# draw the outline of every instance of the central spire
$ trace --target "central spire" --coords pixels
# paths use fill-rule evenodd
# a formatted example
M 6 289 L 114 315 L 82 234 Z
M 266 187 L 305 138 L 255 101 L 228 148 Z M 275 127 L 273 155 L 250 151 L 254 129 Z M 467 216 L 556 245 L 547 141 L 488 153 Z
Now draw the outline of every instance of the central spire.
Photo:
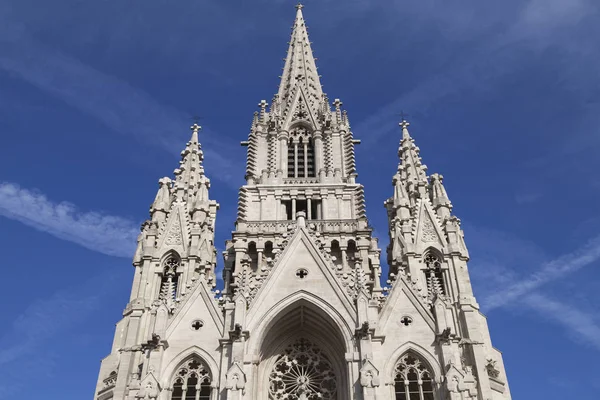
M 303 6 L 299 3 L 296 7 L 296 16 L 292 30 L 291 37 L 279 88 L 278 95 L 279 100 L 284 104 L 293 101 L 292 94 L 295 93 L 297 88 L 302 90 L 307 100 L 312 107 L 315 107 L 322 99 L 323 94 L 321 85 L 310 43 L 302 11 Z

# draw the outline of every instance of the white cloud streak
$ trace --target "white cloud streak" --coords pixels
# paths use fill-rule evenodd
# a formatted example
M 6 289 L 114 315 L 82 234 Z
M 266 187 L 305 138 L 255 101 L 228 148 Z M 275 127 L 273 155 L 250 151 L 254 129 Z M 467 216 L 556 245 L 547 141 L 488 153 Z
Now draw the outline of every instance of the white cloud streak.
M 437 27 L 451 35 L 475 37 L 476 36 L 490 36 L 490 40 L 484 40 L 467 55 L 444 67 L 443 71 L 422 82 L 382 108 L 377 112 L 356 126 L 355 130 L 369 132 L 364 143 L 371 145 L 378 143 L 378 138 L 398 128 L 393 122 L 397 117 L 399 110 L 408 110 L 419 115 L 426 115 L 431 107 L 442 100 L 466 91 L 483 91 L 500 78 L 518 69 L 522 64 L 521 55 L 514 51 L 515 46 L 523 46 L 528 50 L 539 51 L 551 46 L 561 46 L 571 57 L 575 57 L 578 51 L 586 53 L 585 44 L 581 42 L 566 41 L 561 35 L 562 29 L 575 26 L 589 14 L 595 11 L 595 5 L 589 0 L 530 0 L 524 4 L 512 3 L 507 5 L 506 10 L 512 9 L 517 15 L 510 15 L 504 10 L 499 10 L 495 13 L 481 13 L 474 15 L 467 9 L 456 9 L 455 5 L 451 5 L 454 18 L 450 18 L 436 10 L 438 5 L 431 1 L 419 2 L 417 16 L 425 8 L 436 14 L 443 16 L 443 20 L 429 21 L 453 26 Z M 506 13 L 503 20 L 515 22 L 506 26 L 498 33 L 490 34 L 489 30 L 493 27 L 497 28 L 500 13 Z M 409 5 L 397 0 L 398 12 L 404 12 Z M 592 54 L 588 53 L 584 63 L 589 65 L 592 58 L 597 61 L 597 53 Z M 466 21 L 459 14 L 470 15 L 474 19 Z M 575 79 L 581 79 L 580 74 L 565 73 Z
M 489 311 L 495 308 L 504 306 L 521 297 L 536 290 L 548 283 L 556 280 L 569 273 L 574 272 L 595 262 L 600 259 L 600 236 L 597 236 L 581 248 L 542 265 L 540 269 L 528 278 L 517 281 L 513 285 L 508 285 L 486 297 L 483 302 L 485 309 Z
M 83 212 L 79 210 L 72 204 L 65 202 L 56 203 L 50 200 L 43 194 L 30 190 L 22 188 L 17 184 L 5 182 L 0 184 L 0 214 L 8 218 L 19 221 L 38 230 L 77 244 L 91 250 L 111 256 L 124 257 L 132 257 L 135 249 L 136 239 L 139 229 L 139 225 L 130 220 L 97 212 Z
M 56 97 L 79 111 L 100 121 L 115 132 L 133 136 L 142 143 L 165 149 L 173 154 L 179 154 L 188 138 L 186 133 L 191 120 L 191 116 L 167 106 L 162 105 L 145 92 L 112 76 L 97 70 L 69 56 L 35 41 L 20 29 L 11 29 L 11 24 L 0 27 L 0 33 L 4 36 L 0 43 L 0 68 L 19 77 L 30 84 Z M 208 170 L 218 171 L 215 178 L 237 188 L 236 174 L 242 169 L 236 160 L 227 157 L 227 149 L 238 148 L 231 141 L 205 127 L 207 134 L 203 135 L 202 142 Z M 0 17 L 0 23 L 7 22 Z
M 575 338 L 579 338 L 593 346 L 596 350 L 600 350 L 600 326 L 594 322 L 595 316 L 589 314 L 583 311 L 578 307 L 573 307 L 547 297 L 547 296 L 538 293 L 534 293 L 523 298 L 523 304 L 552 321 L 561 325 L 567 330 L 574 335 Z

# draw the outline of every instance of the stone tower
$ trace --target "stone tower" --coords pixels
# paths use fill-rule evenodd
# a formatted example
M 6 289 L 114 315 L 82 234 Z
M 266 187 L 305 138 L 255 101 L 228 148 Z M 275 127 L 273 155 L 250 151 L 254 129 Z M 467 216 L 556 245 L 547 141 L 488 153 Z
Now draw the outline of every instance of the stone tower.
M 155 399 L 160 400 L 356 400 L 508 400 L 510 396 L 500 353 L 492 347 L 486 323 L 473 296 L 466 264 L 468 256 L 458 218 L 454 217 L 440 175 L 427 176 L 406 121 L 402 121 L 401 161 L 393 180 L 394 196 L 385 202 L 390 226 L 388 289 L 380 287 L 380 250 L 366 218 L 363 188 L 357 181 L 353 147 L 360 142 L 353 138 L 346 112 L 337 98 L 331 105 L 321 86 L 300 5 L 297 10 L 280 86 L 270 105 L 263 99 L 253 119 L 247 145 L 246 184 L 240 189 L 236 225 L 224 252 L 223 291 L 216 291 L 214 225 L 218 204 L 209 198 L 210 180 L 204 175 L 202 150 L 198 141 L 199 126 L 194 125 L 174 180 L 163 178 L 150 212 L 151 219 L 143 225 L 134 259 L 135 274 L 131 298 L 117 327 L 111 353 L 103 360 L 94 399 L 99 400 Z

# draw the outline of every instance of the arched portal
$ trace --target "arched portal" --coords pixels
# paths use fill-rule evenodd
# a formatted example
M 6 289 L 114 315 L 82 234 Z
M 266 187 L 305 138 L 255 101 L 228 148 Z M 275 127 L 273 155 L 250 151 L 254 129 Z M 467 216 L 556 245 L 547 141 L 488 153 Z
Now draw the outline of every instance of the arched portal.
M 260 360 L 257 390 L 257 399 L 281 400 L 345 400 L 349 399 L 348 374 L 344 356 L 347 351 L 346 341 L 336 322 L 323 310 L 309 301 L 301 298 L 279 312 L 269 323 L 260 346 Z

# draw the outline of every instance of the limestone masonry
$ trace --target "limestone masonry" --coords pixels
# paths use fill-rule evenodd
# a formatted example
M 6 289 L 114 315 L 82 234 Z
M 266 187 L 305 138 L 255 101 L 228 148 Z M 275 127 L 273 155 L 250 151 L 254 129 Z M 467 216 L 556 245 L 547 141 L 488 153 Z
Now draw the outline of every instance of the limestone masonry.
M 156 399 L 161 400 L 316 400 L 507 400 L 511 398 L 501 355 L 492 345 L 486 321 L 474 299 L 467 266 L 469 257 L 458 218 L 454 214 L 440 174 L 428 175 L 406 120 L 402 120 L 398 167 L 393 176 L 393 194 L 385 203 L 389 222 L 388 277 L 381 287 L 380 248 L 366 217 L 363 186 L 357 182 L 354 147 L 359 141 L 353 138 L 348 118 L 340 100 L 330 101 L 321 86 L 300 5 L 298 7 L 279 89 L 270 104 L 261 100 L 247 142 L 246 184 L 240 188 L 236 226 L 224 252 L 223 291 L 216 290 L 214 230 L 218 203 L 209 196 L 210 181 L 205 174 L 197 124 L 192 125 L 192 134 L 172 179 L 160 178 L 158 192 L 150 210 L 150 219 L 143 224 L 133 261 L 135 272 L 130 299 L 117 326 L 110 354 L 102 360 L 94 400 Z

